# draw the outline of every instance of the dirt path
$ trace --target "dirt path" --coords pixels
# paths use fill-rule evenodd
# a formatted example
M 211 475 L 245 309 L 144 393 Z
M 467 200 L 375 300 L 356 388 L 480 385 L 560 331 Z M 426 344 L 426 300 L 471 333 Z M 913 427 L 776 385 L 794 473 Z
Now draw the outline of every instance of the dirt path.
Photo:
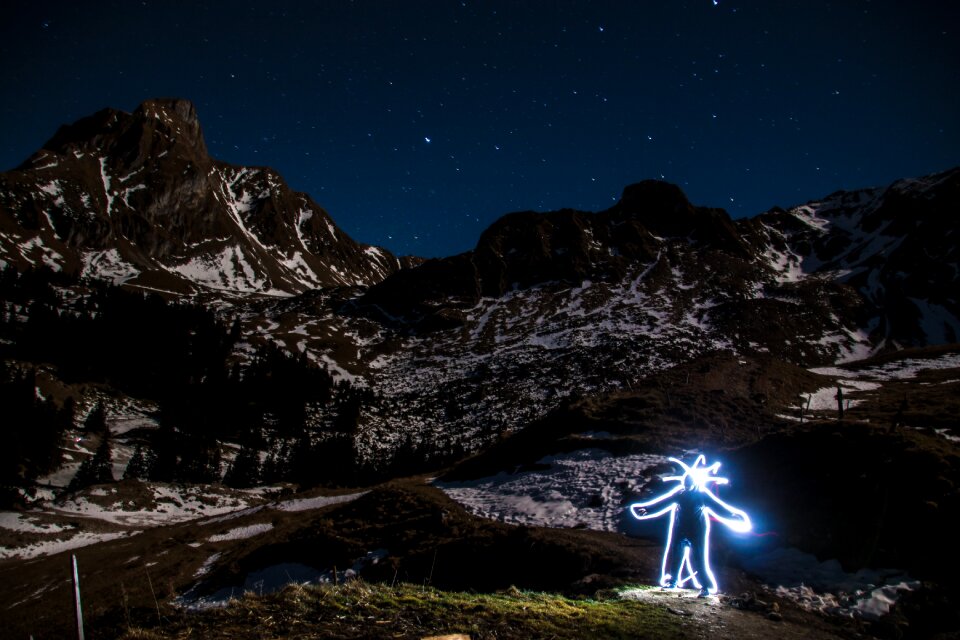
M 744 640 L 766 640 L 772 638 L 779 640 L 807 640 L 851 637 L 849 633 L 843 633 L 815 615 L 786 608 L 781 610 L 778 604 L 755 604 L 756 610 L 738 608 L 738 598 L 726 595 L 712 596 L 700 598 L 694 590 L 671 590 L 652 588 L 641 588 L 620 593 L 621 597 L 658 605 L 685 621 L 684 628 L 692 633 L 694 638 Z

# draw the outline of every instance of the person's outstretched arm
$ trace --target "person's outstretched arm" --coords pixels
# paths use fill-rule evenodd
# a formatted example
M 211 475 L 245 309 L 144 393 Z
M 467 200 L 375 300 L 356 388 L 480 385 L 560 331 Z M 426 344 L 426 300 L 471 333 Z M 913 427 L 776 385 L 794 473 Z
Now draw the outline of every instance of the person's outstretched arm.
M 744 511 L 731 506 L 725 502 L 708 489 L 702 491 L 709 497 L 705 505 L 705 509 L 713 518 L 737 532 L 746 532 L 752 530 L 752 524 L 748 514 Z
M 682 485 L 678 485 L 671 490 L 649 501 L 633 503 L 629 507 L 631 513 L 636 519 L 641 520 L 656 518 L 670 511 L 674 508 L 675 504 L 671 502 L 663 508 L 653 513 L 648 513 L 647 508 L 661 503 L 672 497 L 682 489 Z

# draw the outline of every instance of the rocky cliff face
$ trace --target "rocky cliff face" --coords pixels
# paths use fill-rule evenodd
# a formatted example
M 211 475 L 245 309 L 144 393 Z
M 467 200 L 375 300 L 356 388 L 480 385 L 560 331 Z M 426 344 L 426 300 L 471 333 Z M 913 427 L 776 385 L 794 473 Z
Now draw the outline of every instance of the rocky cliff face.
M 384 249 L 357 244 L 337 227 L 328 214 L 305 194 L 292 191 L 277 173 L 267 168 L 236 167 L 209 157 L 194 106 L 183 100 L 151 100 L 140 105 L 132 114 L 107 109 L 60 129 L 44 147 L 14 171 L 0 175 L 0 260 L 24 266 L 40 264 L 126 284 L 185 294 L 211 290 L 237 294 L 257 293 L 287 295 L 318 287 L 375 284 L 401 267 L 401 262 Z

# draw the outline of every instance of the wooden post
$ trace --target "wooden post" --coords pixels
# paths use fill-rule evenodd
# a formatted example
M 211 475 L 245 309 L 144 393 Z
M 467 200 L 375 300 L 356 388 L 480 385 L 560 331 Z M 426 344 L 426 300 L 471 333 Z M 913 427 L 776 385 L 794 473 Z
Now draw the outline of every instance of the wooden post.
M 78 571 L 76 556 L 72 553 L 72 578 L 74 590 L 75 606 L 78 640 L 85 640 L 83 625 L 82 607 L 81 603 L 80 590 Z

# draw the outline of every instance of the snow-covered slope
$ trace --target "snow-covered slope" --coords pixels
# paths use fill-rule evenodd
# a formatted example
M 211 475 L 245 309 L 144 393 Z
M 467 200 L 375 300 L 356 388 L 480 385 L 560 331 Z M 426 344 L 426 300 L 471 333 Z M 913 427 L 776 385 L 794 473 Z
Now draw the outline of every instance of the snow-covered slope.
M 870 313 L 866 326 L 873 344 L 897 346 L 948 343 L 960 341 L 960 255 L 956 218 L 960 205 L 960 170 L 954 169 L 936 175 L 898 181 L 887 187 L 835 193 L 820 201 L 814 201 L 785 211 L 776 209 L 742 225 L 756 231 L 755 242 L 763 247 L 766 258 L 778 270 L 781 281 L 794 282 L 815 278 L 827 279 L 849 285 L 863 298 Z

